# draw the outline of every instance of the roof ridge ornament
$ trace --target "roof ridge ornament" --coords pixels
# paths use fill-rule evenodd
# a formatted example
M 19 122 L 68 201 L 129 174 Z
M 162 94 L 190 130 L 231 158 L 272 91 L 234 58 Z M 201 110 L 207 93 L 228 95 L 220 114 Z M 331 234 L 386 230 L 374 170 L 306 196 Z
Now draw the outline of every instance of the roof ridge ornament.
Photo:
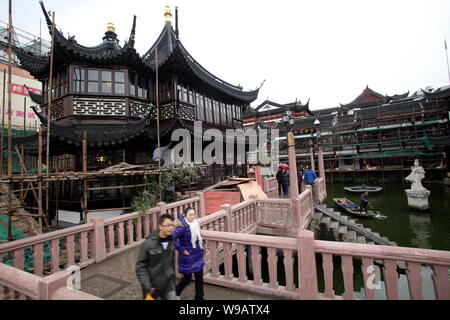
M 167 23 L 171 23 L 172 15 L 171 10 L 169 5 L 166 5 L 165 7 L 165 11 L 164 16 L 166 24 Z

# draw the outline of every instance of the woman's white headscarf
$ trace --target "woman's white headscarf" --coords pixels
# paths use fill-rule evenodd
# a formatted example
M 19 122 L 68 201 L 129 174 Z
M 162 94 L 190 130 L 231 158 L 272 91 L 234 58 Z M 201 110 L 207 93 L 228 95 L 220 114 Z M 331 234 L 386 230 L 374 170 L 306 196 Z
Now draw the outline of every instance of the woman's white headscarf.
M 190 223 L 187 219 L 186 221 L 190 228 L 191 236 L 191 243 L 193 248 L 196 248 L 196 244 L 197 240 L 199 241 L 199 245 L 203 250 L 203 239 L 202 239 L 200 226 L 197 219 L 195 219 L 191 222 Z

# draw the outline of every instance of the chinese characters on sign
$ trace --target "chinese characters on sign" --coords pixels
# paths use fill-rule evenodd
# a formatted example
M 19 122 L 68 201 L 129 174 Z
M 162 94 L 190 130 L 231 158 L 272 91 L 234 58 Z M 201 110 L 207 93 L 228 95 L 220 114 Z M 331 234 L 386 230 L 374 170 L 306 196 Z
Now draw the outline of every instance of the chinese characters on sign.
M 21 85 L 11 83 L 11 93 L 15 94 L 19 94 L 25 96 L 30 96 L 26 87 Z M 31 88 L 29 88 L 29 90 L 36 94 L 41 94 L 41 91 L 37 89 Z

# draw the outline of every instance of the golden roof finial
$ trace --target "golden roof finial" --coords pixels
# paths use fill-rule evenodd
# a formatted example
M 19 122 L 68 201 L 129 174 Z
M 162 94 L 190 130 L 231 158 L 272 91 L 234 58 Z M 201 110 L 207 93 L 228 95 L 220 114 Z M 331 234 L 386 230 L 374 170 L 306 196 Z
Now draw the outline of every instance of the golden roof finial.
M 114 23 L 110 22 L 108 22 L 107 27 L 107 31 L 115 32 L 115 30 Z
M 172 15 L 171 10 L 169 5 L 166 5 L 165 7 L 165 11 L 164 15 L 166 23 L 171 23 Z

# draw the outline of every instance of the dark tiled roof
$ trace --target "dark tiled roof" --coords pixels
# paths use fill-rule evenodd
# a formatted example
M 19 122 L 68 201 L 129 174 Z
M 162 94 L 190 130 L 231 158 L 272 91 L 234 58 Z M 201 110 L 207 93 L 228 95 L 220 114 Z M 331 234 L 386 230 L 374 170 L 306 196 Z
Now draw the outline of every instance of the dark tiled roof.
M 139 56 L 134 47 L 135 39 L 136 16 L 134 16 L 132 28 L 129 41 L 122 47 L 119 46 L 115 33 L 111 31 L 105 32 L 104 42 L 94 47 L 86 47 L 79 44 L 75 41 L 74 37 L 66 38 L 56 27 L 54 37 L 55 41 L 54 60 L 54 68 L 69 62 L 76 61 L 82 63 L 89 63 L 99 65 L 124 65 L 133 68 L 147 69 L 151 73 L 151 68 L 145 64 Z M 39 78 L 49 72 L 49 55 L 41 56 L 37 55 L 22 48 L 14 47 L 15 51 L 23 67 L 27 70 L 35 77 Z M 50 35 L 52 32 L 52 22 L 41 1 L 41 7 L 45 17 L 49 29 Z
M 156 51 L 158 55 L 158 68 L 163 68 L 171 58 L 177 56 L 182 59 L 185 64 L 193 74 L 194 74 L 201 80 L 210 86 L 234 98 L 246 103 L 253 102 L 257 97 L 260 88 L 250 91 L 243 91 L 242 87 L 233 85 L 219 78 L 212 74 L 199 64 L 189 53 L 177 37 L 170 23 L 166 23 L 158 38 L 152 47 L 143 55 L 143 60 L 154 69 L 156 68 Z
M 429 92 L 425 90 L 421 90 L 426 98 L 429 100 L 440 99 L 442 99 L 450 97 L 450 86 L 445 86 L 447 87 L 442 87 L 437 89 L 432 92 Z
M 257 115 L 265 116 L 269 115 L 282 114 L 286 111 L 289 110 L 293 112 L 300 112 L 305 111 L 310 114 L 313 114 L 309 109 L 309 98 L 307 103 L 303 105 L 300 101 L 284 104 L 280 104 L 267 100 L 262 103 L 255 109 L 247 108 L 243 115 L 243 119 L 247 119 Z M 278 108 L 273 109 L 266 111 L 260 111 L 263 106 L 268 105 L 273 106 Z

